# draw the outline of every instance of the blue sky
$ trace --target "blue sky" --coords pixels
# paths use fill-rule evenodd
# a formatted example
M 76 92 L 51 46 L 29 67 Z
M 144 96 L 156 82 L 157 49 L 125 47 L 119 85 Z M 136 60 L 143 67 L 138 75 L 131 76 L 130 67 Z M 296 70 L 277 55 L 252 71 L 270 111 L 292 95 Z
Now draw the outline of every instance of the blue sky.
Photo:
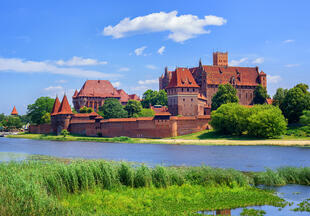
M 310 36 L 309 12 L 310 2 L 306 0 L 293 1 L 285 0 L 233 0 L 160 1 L 118 1 L 87 1 L 75 0 L 57 1 L 11 0 L 0 2 L 0 89 L 1 93 L 0 113 L 10 113 L 14 104 L 21 114 L 25 114 L 27 105 L 34 102 L 39 96 L 62 96 L 65 91 L 70 97 L 74 90 L 81 88 L 86 79 L 108 79 L 116 86 L 130 93 L 142 94 L 147 88 L 158 89 L 158 78 L 163 72 L 166 65 L 171 71 L 177 66 L 194 67 L 201 57 L 203 64 L 212 64 L 212 51 L 229 51 L 229 65 L 256 66 L 268 74 L 268 91 L 272 96 L 278 87 L 289 88 L 300 82 L 310 84 L 309 68 L 310 46 L 309 40 Z

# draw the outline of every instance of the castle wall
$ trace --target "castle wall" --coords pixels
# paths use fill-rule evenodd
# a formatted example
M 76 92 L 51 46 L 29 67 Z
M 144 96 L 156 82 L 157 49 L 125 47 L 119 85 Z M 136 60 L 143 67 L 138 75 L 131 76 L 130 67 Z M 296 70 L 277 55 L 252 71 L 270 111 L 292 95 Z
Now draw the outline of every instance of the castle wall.
M 38 134 L 48 134 L 53 133 L 51 124 L 42 124 L 40 125 L 30 125 L 28 131 L 29 129 L 29 133 Z

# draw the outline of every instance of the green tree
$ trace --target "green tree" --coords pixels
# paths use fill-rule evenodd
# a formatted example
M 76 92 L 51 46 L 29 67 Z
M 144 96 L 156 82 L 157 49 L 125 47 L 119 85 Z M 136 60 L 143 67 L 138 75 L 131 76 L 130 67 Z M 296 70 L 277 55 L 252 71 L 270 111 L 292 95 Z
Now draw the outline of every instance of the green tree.
M 141 112 L 142 108 L 141 102 L 136 100 L 129 100 L 125 107 L 124 108 L 127 112 L 128 113 L 128 117 L 130 117 L 130 118 L 134 116 L 134 115 L 136 116 Z
M 305 110 L 304 109 L 303 114 L 300 118 L 300 123 L 303 125 L 310 126 L 310 110 Z
M 155 114 L 154 110 L 150 109 L 143 108 L 139 114 L 138 113 L 138 117 L 153 117 Z
M 279 88 L 278 88 L 274 96 L 273 97 L 273 103 L 271 103 L 275 106 L 282 107 L 283 102 L 286 96 L 288 90 L 287 89 Z
M 46 119 L 42 118 L 46 113 L 51 113 L 53 106 L 55 100 L 49 97 L 41 97 L 37 99 L 34 104 L 32 104 L 28 105 L 27 110 L 27 115 L 32 123 L 37 124 L 43 124 L 45 120 Z
M 61 136 L 62 134 L 64 138 L 68 135 L 71 134 L 65 129 L 64 128 L 61 132 Z
M 0 122 L 2 122 L 5 118 L 5 114 L 3 113 L 1 113 L 0 116 Z
M 265 105 L 265 106 L 254 108 L 252 114 L 248 117 L 247 122 L 247 127 L 248 135 L 255 137 L 269 138 L 273 138 L 278 137 L 286 133 L 287 123 L 280 109 L 277 107 L 269 105 Z
M 149 108 L 150 103 L 152 106 L 156 105 L 160 105 L 167 106 L 168 101 L 167 96 L 167 94 L 165 90 L 163 90 L 155 91 L 150 89 L 145 92 L 144 93 L 142 99 L 142 104 L 143 108 Z
M 128 116 L 128 114 L 126 110 L 124 110 L 124 109 L 118 100 L 114 98 L 109 98 L 105 100 L 103 106 L 98 108 L 100 109 L 98 110 L 102 111 L 105 119 L 114 118 L 127 118 Z
M 84 107 L 80 108 L 79 112 L 82 113 L 91 113 L 95 111 L 90 107 L 82 106 Z
M 304 84 L 299 84 L 294 87 L 288 90 L 288 91 L 283 101 L 283 103 L 280 107 L 285 117 L 288 119 L 289 123 L 294 123 L 299 122 L 299 119 L 301 115 L 302 115 L 304 110 L 310 110 L 310 94 L 307 90 L 308 85 Z
M 266 103 L 268 96 L 266 88 L 262 87 L 264 86 L 259 85 L 255 88 L 254 92 L 254 96 L 253 101 L 254 104 L 262 104 Z
M 15 116 L 6 116 L 4 120 L 2 122 L 3 126 L 8 129 L 10 130 L 11 129 L 16 129 L 14 128 L 18 129 L 22 127 L 22 123 L 19 117 Z
M 51 121 L 51 117 L 50 113 L 45 113 L 42 117 L 42 123 L 50 123 Z
M 214 110 L 218 109 L 222 104 L 233 103 L 238 103 L 239 101 L 239 100 L 237 96 L 237 92 L 235 88 L 230 84 L 223 84 L 225 85 L 220 84 L 218 90 L 214 96 L 213 95 L 211 109 Z

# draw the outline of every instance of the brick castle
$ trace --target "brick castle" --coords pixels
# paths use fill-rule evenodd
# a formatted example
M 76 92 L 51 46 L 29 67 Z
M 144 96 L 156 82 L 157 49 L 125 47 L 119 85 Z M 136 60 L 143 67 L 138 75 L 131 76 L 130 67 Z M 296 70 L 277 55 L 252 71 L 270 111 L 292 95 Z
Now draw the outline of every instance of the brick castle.
M 202 65 L 201 60 L 198 67 L 190 68 L 177 68 L 173 71 L 169 71 L 165 68 L 165 72 L 159 79 L 159 88 L 167 90 L 168 100 L 168 110 L 154 108 L 156 112 L 154 117 L 127 118 L 111 119 L 104 119 L 95 112 L 89 113 L 73 113 L 70 106 L 66 94 L 63 98 L 61 104 L 57 96 L 55 101 L 51 115 L 51 124 L 32 126 L 29 129 L 31 133 L 50 133 L 59 134 L 63 129 L 67 129 L 70 133 L 79 135 L 112 137 L 119 136 L 157 138 L 171 137 L 193 133 L 209 128 L 210 117 L 209 113 L 213 96 L 216 92 L 220 84 L 231 83 L 237 90 L 241 105 L 251 105 L 253 102 L 253 93 L 256 86 L 261 85 L 266 88 L 267 84 L 266 75 L 262 70 L 260 73 L 258 67 L 234 67 L 228 66 L 228 53 L 223 53 L 217 52 L 213 54 L 213 66 Z M 125 91 L 115 89 L 109 81 L 105 80 L 88 80 L 84 84 L 80 91 L 76 91 L 73 97 L 73 103 L 76 110 L 84 106 L 91 107 L 97 112 L 99 106 L 102 106 L 106 98 L 117 98 L 123 106 L 130 99 L 140 100 L 137 95 L 128 95 Z

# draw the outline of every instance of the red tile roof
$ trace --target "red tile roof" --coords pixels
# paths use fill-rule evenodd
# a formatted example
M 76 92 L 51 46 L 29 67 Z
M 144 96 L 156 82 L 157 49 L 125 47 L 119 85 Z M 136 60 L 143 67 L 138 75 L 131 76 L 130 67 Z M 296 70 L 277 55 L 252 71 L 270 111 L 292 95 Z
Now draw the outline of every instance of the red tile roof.
M 78 93 L 78 92 L 79 91 L 75 90 L 73 97 L 77 97 Z
M 207 75 L 207 84 L 217 84 L 215 85 L 230 83 L 234 81 L 231 79 L 234 79 L 236 85 L 244 85 L 255 86 L 258 84 L 257 79 L 259 74 L 258 69 L 257 67 L 233 67 L 227 66 L 229 67 L 221 66 L 205 66 L 204 64 L 203 68 Z
M 60 105 L 59 110 L 57 114 L 73 114 L 70 106 L 66 95 L 65 94 Z
M 139 100 L 139 101 L 142 99 L 138 98 L 140 97 L 135 94 L 128 95 L 129 97 L 129 99 L 134 100 Z
M 60 102 L 58 97 L 57 95 L 52 109 L 51 115 L 56 115 L 58 112 L 60 106 Z
M 129 96 L 128 95 L 123 89 L 120 89 L 116 91 L 119 93 L 120 97 L 120 102 L 127 102 L 129 100 Z
M 171 116 L 171 113 L 169 112 L 159 112 L 155 113 L 155 116 Z
M 268 102 L 266 103 L 271 105 L 273 103 L 273 99 L 269 98 L 268 97 L 266 101 Z
M 11 114 L 12 115 L 18 115 L 18 113 L 15 106 L 14 106 L 12 111 Z
M 87 80 L 84 84 L 77 96 L 78 97 L 84 96 L 89 97 L 104 97 L 102 98 L 110 97 L 119 98 L 121 97 L 119 93 L 112 85 L 108 80 Z
M 178 68 L 174 71 L 173 71 L 171 80 L 167 88 L 180 87 L 199 87 L 196 82 L 192 75 L 192 74 L 188 68 Z

